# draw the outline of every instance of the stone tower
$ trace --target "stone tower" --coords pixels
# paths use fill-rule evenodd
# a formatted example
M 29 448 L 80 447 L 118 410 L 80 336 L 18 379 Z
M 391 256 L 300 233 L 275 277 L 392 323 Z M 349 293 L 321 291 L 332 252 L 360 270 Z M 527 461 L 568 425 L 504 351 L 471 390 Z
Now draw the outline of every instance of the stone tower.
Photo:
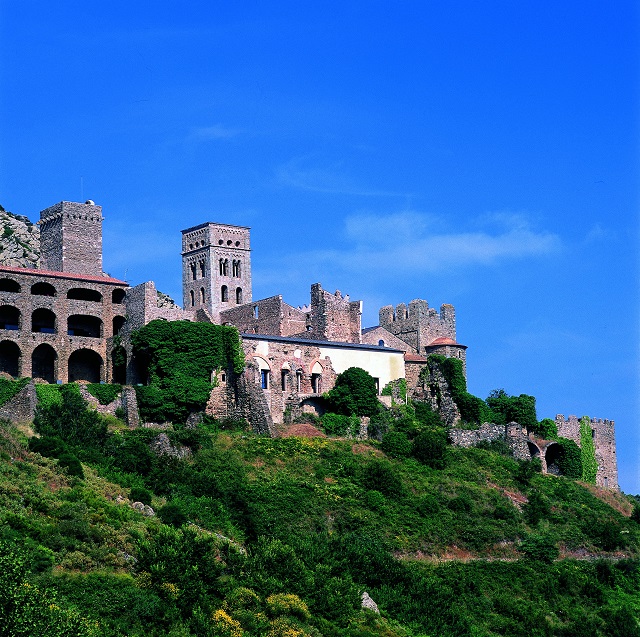
M 251 302 L 252 296 L 250 245 L 250 228 L 244 227 L 208 222 L 182 231 L 183 289 L 183 306 L 185 310 L 206 309 L 216 323 L 220 321 L 220 311 Z
M 40 268 L 45 270 L 102 276 L 102 208 L 89 201 L 84 204 L 63 201 L 40 212 L 40 218 L 41 257 Z

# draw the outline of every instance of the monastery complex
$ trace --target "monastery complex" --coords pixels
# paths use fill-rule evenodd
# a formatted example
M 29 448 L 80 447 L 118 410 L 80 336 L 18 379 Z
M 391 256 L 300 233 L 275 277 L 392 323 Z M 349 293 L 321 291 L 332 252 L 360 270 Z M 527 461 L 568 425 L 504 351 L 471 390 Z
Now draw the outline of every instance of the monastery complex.
M 337 375 L 350 367 L 363 367 L 376 381 L 379 392 L 392 381 L 405 378 L 410 396 L 435 401 L 418 379 L 430 353 L 461 359 L 466 375 L 466 346 L 457 342 L 455 307 L 444 303 L 437 312 L 424 299 L 379 309 L 379 326 L 362 328 L 362 302 L 312 284 L 309 305 L 297 308 L 286 303 L 280 295 L 254 301 L 252 291 L 250 228 L 216 223 L 204 223 L 182 231 L 182 260 L 183 308 L 167 302 L 150 281 L 133 287 L 123 281 L 104 275 L 102 261 L 102 208 L 89 200 L 85 203 L 61 202 L 41 212 L 39 221 L 41 252 L 39 268 L 0 266 L 0 371 L 15 377 L 39 378 L 52 384 L 84 380 L 131 385 L 145 381 L 138 369 L 129 339 L 131 332 L 154 319 L 204 321 L 238 328 L 248 365 L 239 379 L 227 370 L 220 370 L 207 410 L 216 416 L 246 416 L 258 430 L 271 432 L 288 417 L 307 411 L 321 412 L 322 394 L 332 388 Z M 506 438 L 518 457 L 540 456 L 544 468 L 558 445 L 550 441 L 537 441 L 514 423 L 496 430 L 497 425 L 485 425 L 478 431 L 453 430 L 451 437 L 456 444 L 472 444 L 481 439 Z M 618 488 L 613 420 L 591 420 L 598 464 L 597 484 L 611 488 Z M 579 423 L 575 417 L 556 417 L 559 434 L 580 443 Z M 455 428 L 459 415 L 454 403 L 446 404 L 446 396 L 438 396 L 438 407 L 448 425 Z

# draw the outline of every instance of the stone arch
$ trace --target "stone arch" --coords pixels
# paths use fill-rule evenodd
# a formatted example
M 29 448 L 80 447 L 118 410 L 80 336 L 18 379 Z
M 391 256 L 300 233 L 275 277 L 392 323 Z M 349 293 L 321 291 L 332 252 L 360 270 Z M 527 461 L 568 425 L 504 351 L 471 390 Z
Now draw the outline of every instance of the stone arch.
M 241 287 L 237 287 L 236 290 L 236 304 L 240 306 L 243 302 L 243 292 Z
M 546 472 L 555 475 L 563 475 L 560 467 L 563 454 L 563 449 L 560 444 L 553 442 L 546 447 L 545 452 Z
M 56 291 L 55 287 L 51 284 L 47 282 L 39 282 L 32 285 L 31 290 L 32 295 L 56 297 Z
M 121 288 L 118 288 L 112 291 L 112 303 L 115 304 L 120 304 L 124 303 L 126 294 L 125 290 Z
M 21 314 L 19 309 L 13 306 L 8 305 L 0 306 L 0 329 L 11 330 L 21 330 Z
M 67 324 L 67 332 L 69 336 L 79 336 L 95 338 L 101 338 L 103 334 L 103 324 L 101 319 L 97 317 L 89 315 L 72 315 L 68 317 Z
M 10 292 L 15 293 L 21 291 L 21 287 L 19 283 L 13 279 L 7 278 L 0 278 L 0 292 Z
M 113 335 L 115 336 L 120 334 L 123 327 L 126 321 L 126 317 L 119 315 L 113 317 L 112 322 Z
M 221 301 L 224 302 L 228 302 L 228 287 L 224 284 L 221 288 Z
M 311 380 L 312 392 L 316 394 L 322 394 L 322 377 L 324 370 L 323 366 L 316 360 L 311 366 Z
M 313 397 L 302 400 L 300 404 L 300 408 L 303 413 L 312 413 L 318 416 L 323 415 L 326 411 L 326 401 L 321 397 Z
M 0 372 L 4 372 L 9 374 L 14 377 L 18 377 L 20 375 L 22 358 L 20 347 L 13 341 L 4 340 L 0 342 Z
M 32 354 L 32 378 L 40 378 L 50 383 L 55 383 L 57 379 L 57 368 L 58 356 L 55 350 L 51 345 L 44 343 L 35 348 Z
M 103 297 L 99 291 L 88 288 L 71 288 L 67 293 L 67 299 L 74 300 L 78 300 L 92 302 L 101 302 Z
M 69 382 L 73 382 L 83 380 L 93 383 L 99 383 L 103 377 L 103 359 L 97 352 L 84 348 L 76 350 L 69 356 L 68 363 L 68 378 Z
M 200 290 L 200 304 L 205 304 L 206 296 L 204 287 L 201 287 Z
M 40 308 L 33 311 L 31 321 L 31 331 L 35 333 L 40 333 L 57 334 L 57 321 L 55 313 L 51 310 L 46 308 Z
M 533 442 L 529 440 L 528 439 L 527 444 L 532 459 L 535 458 L 541 458 L 541 451 L 539 447 Z

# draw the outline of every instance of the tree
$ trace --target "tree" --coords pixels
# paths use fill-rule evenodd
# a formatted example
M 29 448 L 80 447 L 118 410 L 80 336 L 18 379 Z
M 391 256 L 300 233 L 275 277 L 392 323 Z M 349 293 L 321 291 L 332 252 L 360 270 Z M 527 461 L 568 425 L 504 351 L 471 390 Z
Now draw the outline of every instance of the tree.
M 377 396 L 377 389 L 375 381 L 371 375 L 363 369 L 356 367 L 351 367 L 338 375 L 333 389 L 328 392 L 327 397 L 330 411 L 341 414 L 363 416 L 374 416 L 380 408 Z

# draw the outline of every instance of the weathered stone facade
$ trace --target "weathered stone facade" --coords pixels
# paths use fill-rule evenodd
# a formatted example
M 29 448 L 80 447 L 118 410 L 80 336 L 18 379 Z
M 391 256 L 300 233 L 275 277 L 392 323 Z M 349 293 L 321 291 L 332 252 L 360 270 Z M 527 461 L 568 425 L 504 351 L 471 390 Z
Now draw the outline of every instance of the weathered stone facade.
M 498 425 L 490 423 L 483 423 L 479 429 L 470 430 L 453 428 L 449 430 L 449 439 L 455 445 L 468 448 L 477 445 L 480 441 L 489 442 L 499 440 L 504 441 L 510 448 L 515 458 L 525 460 L 530 460 L 532 455 L 528 441 L 526 428 L 514 422 L 504 425 Z
M 615 434 L 615 422 L 612 420 L 589 418 L 589 427 L 594 442 L 596 459 L 598 467 L 596 478 L 596 484 L 602 487 L 618 489 L 618 479 Z M 572 440 L 581 448 L 580 419 L 574 415 L 570 415 L 566 420 L 563 414 L 557 414 L 555 420 L 558 431 L 558 435 Z

